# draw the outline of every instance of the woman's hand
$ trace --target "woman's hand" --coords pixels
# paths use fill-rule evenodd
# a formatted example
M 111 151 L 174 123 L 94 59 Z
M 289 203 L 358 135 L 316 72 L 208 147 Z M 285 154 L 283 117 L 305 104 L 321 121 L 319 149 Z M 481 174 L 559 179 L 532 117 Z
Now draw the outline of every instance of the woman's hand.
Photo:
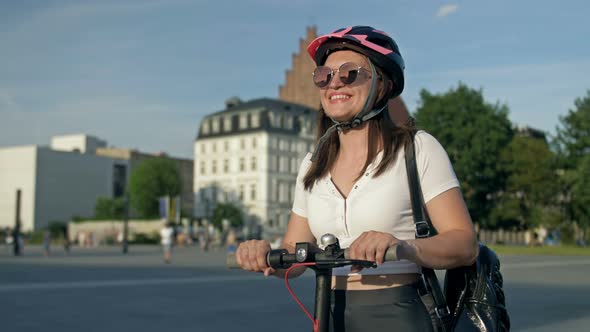
M 263 272 L 265 276 L 269 276 L 275 272 L 275 270 L 268 266 L 266 260 L 267 254 L 271 249 L 269 242 L 264 240 L 250 240 L 241 243 L 237 249 L 236 254 L 236 260 L 242 269 L 255 272 Z
M 384 262 L 385 254 L 388 249 L 401 241 L 399 240 L 389 233 L 373 231 L 369 231 L 361 234 L 350 246 L 348 250 L 349 254 L 349 259 L 353 259 L 371 261 L 376 262 L 379 266 Z M 351 268 L 351 272 L 358 272 L 362 270 L 362 266 L 353 265 Z

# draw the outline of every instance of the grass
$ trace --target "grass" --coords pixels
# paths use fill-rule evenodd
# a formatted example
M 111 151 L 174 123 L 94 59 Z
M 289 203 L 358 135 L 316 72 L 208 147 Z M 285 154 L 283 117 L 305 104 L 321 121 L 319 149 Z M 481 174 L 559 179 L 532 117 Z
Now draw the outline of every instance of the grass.
M 575 256 L 590 256 L 590 247 L 584 247 L 563 245 L 559 246 L 543 246 L 539 247 L 498 245 L 490 245 L 489 247 L 495 251 L 499 255 L 552 255 Z

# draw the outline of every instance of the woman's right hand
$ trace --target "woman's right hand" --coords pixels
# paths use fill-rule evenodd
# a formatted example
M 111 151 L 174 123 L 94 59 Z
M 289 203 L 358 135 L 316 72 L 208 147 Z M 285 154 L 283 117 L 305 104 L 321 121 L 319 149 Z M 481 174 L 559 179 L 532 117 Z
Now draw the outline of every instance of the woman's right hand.
M 236 261 L 242 269 L 255 272 L 263 272 L 265 276 L 268 276 L 274 274 L 275 270 L 267 265 L 267 253 L 271 250 L 270 243 L 265 240 L 250 240 L 240 243 L 236 251 Z

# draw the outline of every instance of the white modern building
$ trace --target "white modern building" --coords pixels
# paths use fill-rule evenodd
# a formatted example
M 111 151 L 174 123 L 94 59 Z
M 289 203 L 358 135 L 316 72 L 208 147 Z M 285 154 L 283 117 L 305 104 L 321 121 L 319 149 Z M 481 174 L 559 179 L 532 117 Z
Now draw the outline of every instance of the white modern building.
M 274 99 L 264 98 L 243 102 L 235 97 L 226 101 L 226 109 L 203 118 L 195 143 L 194 178 L 195 206 L 195 216 L 200 219 L 210 219 L 217 202 L 232 202 L 242 207 L 248 225 L 258 224 L 269 230 L 283 230 L 286 226 L 292 205 L 295 182 L 299 166 L 308 151 L 312 151 L 315 134 L 316 111 L 306 106 Z
M 90 135 L 84 134 L 75 134 L 71 135 L 61 135 L 52 137 L 50 146 L 52 150 L 84 153 L 95 154 L 98 148 L 104 148 L 107 146 L 107 142 L 96 137 Z
M 57 151 L 47 147 L 33 146 L 20 146 L 14 147 L 0 148 L 0 227 L 14 227 L 16 217 L 16 191 L 21 189 L 21 230 L 28 231 L 43 228 L 53 221 L 68 221 L 77 216 L 84 217 L 93 216 L 96 200 L 100 197 L 112 197 L 114 184 L 113 177 L 113 171 L 116 166 L 124 162 L 91 154 L 85 154 L 74 152 Z

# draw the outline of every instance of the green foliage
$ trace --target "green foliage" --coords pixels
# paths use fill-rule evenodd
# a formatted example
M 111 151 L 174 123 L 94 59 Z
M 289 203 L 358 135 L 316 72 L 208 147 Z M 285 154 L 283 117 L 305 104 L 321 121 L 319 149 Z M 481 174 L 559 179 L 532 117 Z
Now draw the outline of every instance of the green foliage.
M 54 238 L 59 237 L 63 237 L 65 232 L 66 229 L 67 231 L 67 223 L 60 221 L 53 221 L 49 223 L 47 228 L 50 232 L 52 237 Z
M 131 237 L 129 242 L 132 244 L 159 244 L 160 242 L 160 236 L 158 232 L 152 232 L 147 234 L 143 233 L 136 233 Z
M 471 89 L 460 82 L 458 87 L 443 94 L 433 94 L 423 89 L 420 94 L 421 98 L 415 116 L 418 127 L 426 130 L 438 139 L 445 148 L 453 164 L 456 173 L 461 183 L 462 190 L 473 219 L 486 228 L 490 211 L 495 204 L 494 199 L 504 188 L 506 175 L 498 162 L 501 152 L 511 140 L 513 136 L 512 126 L 508 118 L 508 108 L 504 105 L 486 103 L 481 91 Z
M 243 216 L 242 212 L 240 208 L 230 203 L 218 203 L 213 211 L 212 222 L 216 228 L 221 229 L 223 220 L 225 219 L 229 221 L 231 227 L 241 227 L 243 224 Z
M 574 103 L 575 109 L 569 111 L 567 115 L 560 117 L 560 126 L 556 127 L 557 135 L 554 142 L 560 152 L 565 168 L 570 169 L 576 168 L 576 166 L 582 158 L 590 153 L 590 89 L 584 98 L 577 98 Z
M 94 218 L 99 219 L 123 219 L 125 211 L 125 200 L 122 198 L 115 198 L 101 197 L 97 199 L 94 214 Z
M 162 157 L 158 157 L 143 161 L 131 174 L 129 186 L 130 200 L 131 204 L 142 217 L 147 218 L 157 217 L 159 212 L 158 207 L 158 198 L 164 196 L 175 196 L 181 193 L 181 178 L 179 170 L 176 164 L 168 158 Z
M 559 159 L 563 175 L 560 179 L 561 191 L 567 221 L 572 222 L 577 222 L 583 229 L 587 229 L 590 224 L 590 151 L 590 90 L 588 90 L 585 97 L 576 99 L 574 103 L 575 109 L 569 111 L 567 115 L 560 117 L 560 124 L 557 128 L 557 135 L 553 143 L 556 147 L 559 153 Z
M 574 173 L 572 173 L 571 198 L 571 206 L 572 216 L 577 223 L 583 228 L 587 229 L 590 225 L 590 154 L 586 154 L 580 161 Z
M 555 171 L 555 156 L 544 139 L 520 135 L 516 135 L 501 153 L 499 163 L 507 177 L 504 192 L 495 201 L 495 205 L 490 216 L 489 224 L 494 228 L 507 228 L 530 229 L 542 224 L 547 224 L 553 216 L 545 211 L 554 206 L 558 190 L 558 177 Z

